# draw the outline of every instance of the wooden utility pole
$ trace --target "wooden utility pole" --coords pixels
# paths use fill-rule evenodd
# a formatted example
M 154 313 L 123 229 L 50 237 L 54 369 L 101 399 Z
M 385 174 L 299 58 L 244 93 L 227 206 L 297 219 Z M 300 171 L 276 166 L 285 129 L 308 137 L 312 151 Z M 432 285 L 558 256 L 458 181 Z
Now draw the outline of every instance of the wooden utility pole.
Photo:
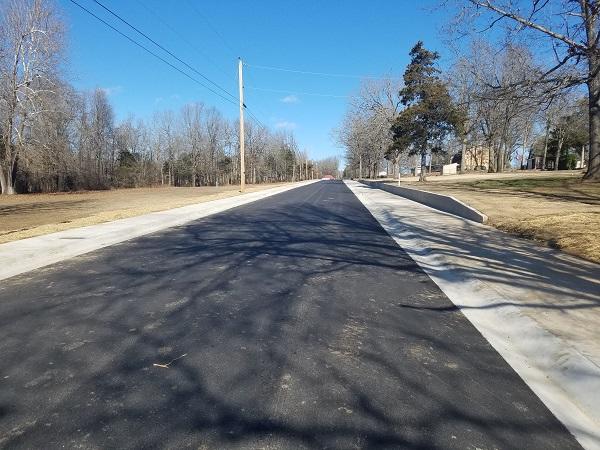
M 244 193 L 245 187 L 245 144 L 244 121 L 244 110 L 245 106 L 244 103 L 243 80 L 243 63 L 240 57 L 239 59 L 238 69 L 239 87 L 239 95 L 240 121 L 239 125 L 240 141 L 240 192 Z

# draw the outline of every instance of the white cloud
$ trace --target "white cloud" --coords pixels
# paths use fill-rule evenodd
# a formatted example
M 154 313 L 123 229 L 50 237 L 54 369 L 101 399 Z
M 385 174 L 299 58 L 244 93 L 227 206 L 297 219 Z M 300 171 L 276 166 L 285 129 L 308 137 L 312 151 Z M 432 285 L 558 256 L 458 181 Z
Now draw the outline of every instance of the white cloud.
M 292 130 L 296 128 L 297 126 L 298 125 L 294 122 L 284 121 L 279 121 L 275 123 L 275 128 L 280 129 L 287 129 Z
M 280 99 L 281 102 L 286 103 L 292 104 L 293 103 L 297 103 L 299 102 L 299 98 L 297 96 L 293 95 L 288 95 Z

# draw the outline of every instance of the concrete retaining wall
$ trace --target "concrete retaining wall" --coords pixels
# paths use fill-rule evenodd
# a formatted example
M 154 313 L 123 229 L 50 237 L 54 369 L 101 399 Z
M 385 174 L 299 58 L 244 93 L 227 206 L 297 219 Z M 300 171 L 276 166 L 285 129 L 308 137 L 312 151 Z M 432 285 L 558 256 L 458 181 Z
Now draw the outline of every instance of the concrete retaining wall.
M 460 217 L 480 223 L 485 223 L 488 219 L 486 215 L 467 205 L 454 197 L 395 185 L 382 182 L 364 180 L 360 180 L 361 183 L 401 196 L 422 204 Z

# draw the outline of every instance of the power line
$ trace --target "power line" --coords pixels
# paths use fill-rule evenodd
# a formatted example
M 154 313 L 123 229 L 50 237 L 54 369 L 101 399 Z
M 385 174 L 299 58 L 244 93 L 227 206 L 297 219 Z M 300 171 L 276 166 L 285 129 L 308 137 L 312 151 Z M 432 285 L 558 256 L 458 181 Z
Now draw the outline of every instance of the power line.
M 222 87 L 218 84 L 207 77 L 189 64 L 178 57 L 173 53 L 133 25 L 97 0 L 92 0 L 97 4 L 112 15 L 142 36 L 167 53 L 172 57 L 184 65 L 198 75 L 231 97 L 235 100 L 237 98 Z
M 283 90 L 274 89 L 257 87 L 251 86 L 246 86 L 247 89 L 249 89 L 268 92 L 283 93 L 297 95 L 305 95 L 322 97 L 341 98 L 347 98 L 350 96 L 341 95 L 337 95 L 324 93 L 302 92 Z
M 224 37 L 218 30 L 217 28 L 213 26 L 209 20 L 206 15 L 201 12 L 192 1 L 188 0 L 187 4 L 188 3 L 197 15 L 201 17 L 203 20 L 213 32 L 221 41 L 224 46 L 228 49 L 232 56 L 237 57 L 235 51 L 232 47 Z M 263 122 L 258 119 L 256 115 L 252 112 L 244 102 L 243 107 L 250 117 L 252 119 L 261 126 L 266 129 L 268 128 Z
M 263 127 L 263 128 L 268 129 L 268 127 L 256 117 L 257 116 L 253 114 L 251 110 L 248 109 L 246 105 L 244 105 L 244 108 L 252 119 L 258 124 Z
M 236 57 L 238 56 L 236 53 L 223 36 L 210 22 L 206 16 L 190 1 L 188 0 L 187 4 L 188 3 L 198 16 L 200 16 L 213 32 L 222 42 L 226 48 L 230 51 L 232 56 Z
M 122 36 L 151 55 L 158 59 L 196 83 L 210 91 L 224 100 L 229 102 L 237 106 L 237 103 L 215 91 L 187 73 L 152 51 L 129 36 L 119 30 L 74 0 L 69 0 L 74 4 Z
M 253 64 L 251 65 L 246 63 L 245 65 L 252 68 L 267 70 L 295 73 L 309 75 L 320 76 L 337 77 L 344 78 L 367 79 L 392 80 L 399 80 L 399 77 L 382 77 L 376 76 L 356 75 L 335 73 L 319 72 L 307 71 L 292 69 L 270 66 L 255 65 Z
M 161 18 L 161 17 L 158 13 L 148 6 L 141 0 L 137 0 L 138 5 L 139 4 L 150 13 L 161 23 L 177 36 L 178 36 L 180 40 L 187 44 L 188 46 L 194 50 L 200 55 L 205 58 L 216 68 L 223 74 L 226 76 L 230 76 L 221 65 L 217 63 L 205 52 L 192 43 L 167 22 Z
M 124 19 L 97 0 L 92 0 L 97 4 L 119 20 L 131 28 L 154 44 L 190 69 L 234 99 L 237 106 L 239 100 L 233 95 L 219 85 L 208 78 L 184 61 L 160 44 L 146 34 Z M 256 116 L 253 112 L 249 110 L 245 103 L 243 106 L 250 116 L 252 118 L 260 125 L 265 128 L 267 128 Z M 213 27 L 209 24 L 214 31 L 218 33 Z M 210 90 L 218 95 L 215 91 Z M 226 99 L 222 95 L 221 98 Z
M 253 84 L 253 79 L 254 79 L 253 75 L 251 71 L 247 71 L 244 75 L 244 81 L 245 81 L 244 85 L 247 86 L 246 79 L 251 84 Z M 255 107 L 257 106 L 253 106 L 253 108 L 261 117 L 265 117 L 269 116 L 260 108 Z
M 235 101 L 222 95 L 221 94 L 192 76 L 154 52 L 145 46 L 121 31 L 91 11 L 76 1 L 74 0 L 68 0 L 72 3 L 114 31 L 135 45 L 186 77 L 192 81 L 198 84 L 224 100 L 236 106 L 239 106 L 239 100 L 234 97 Z M 244 104 L 243 106 L 253 120 L 266 129 L 268 128 L 264 123 L 260 121 L 252 111 Z

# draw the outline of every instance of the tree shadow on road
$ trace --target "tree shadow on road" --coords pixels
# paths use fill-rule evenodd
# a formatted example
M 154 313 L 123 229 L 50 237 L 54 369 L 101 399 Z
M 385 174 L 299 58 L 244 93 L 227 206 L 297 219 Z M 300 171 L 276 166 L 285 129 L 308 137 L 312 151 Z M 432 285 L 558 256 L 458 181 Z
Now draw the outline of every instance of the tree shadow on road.
M 521 380 L 405 252 L 401 251 L 345 186 L 337 184 L 332 188 L 301 188 L 267 202 L 251 204 L 183 226 L 130 241 L 11 279 L 0 288 L 0 350 L 2 354 L 0 409 L 1 446 L 11 447 L 218 448 L 402 448 L 414 449 L 479 447 L 578 448 L 575 442 Z

